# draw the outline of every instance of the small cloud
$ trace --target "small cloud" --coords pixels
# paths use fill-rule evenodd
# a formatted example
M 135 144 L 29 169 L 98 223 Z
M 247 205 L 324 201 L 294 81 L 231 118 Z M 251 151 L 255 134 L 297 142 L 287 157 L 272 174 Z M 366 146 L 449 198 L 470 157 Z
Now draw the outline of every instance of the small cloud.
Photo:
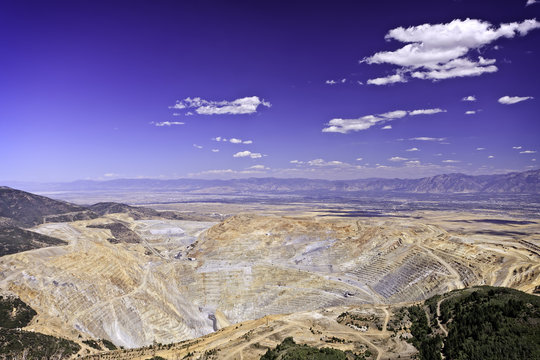
M 419 151 L 419 149 L 415 147 L 412 148 L 404 150 L 410 152 L 416 151 Z
M 430 115 L 443 112 L 445 112 L 447 111 L 439 108 L 435 108 L 433 109 L 422 109 L 411 111 L 410 110 L 409 115 L 413 116 L 420 115 Z
M 211 151 L 215 153 L 219 152 L 221 150 L 217 149 L 212 149 Z
M 406 79 L 400 74 L 395 74 L 393 75 L 389 75 L 389 76 L 371 79 L 368 79 L 367 82 L 368 85 L 383 85 L 406 82 Z
M 474 110 L 468 110 L 470 111 L 466 111 L 465 114 L 467 115 L 471 115 L 476 114 L 476 111 Z
M 295 160 L 291 160 L 290 163 L 293 164 L 301 164 L 305 163 L 303 161 Z
M 322 159 L 315 159 L 313 160 L 307 161 L 307 164 L 310 166 L 315 166 L 319 167 L 326 166 L 335 166 L 346 165 L 346 164 L 340 161 L 335 160 L 331 161 L 326 161 Z
M 507 105 L 514 104 L 531 99 L 534 97 L 530 96 L 521 97 L 517 96 L 504 96 L 498 99 L 498 101 L 499 103 Z
M 473 95 L 471 96 L 467 96 L 463 98 L 462 97 L 462 101 L 466 101 L 471 102 L 477 101 L 476 97 Z
M 537 152 L 538 151 L 532 150 L 524 150 L 526 151 L 521 151 L 520 154 L 533 154 Z
M 527 0 L 526 6 L 528 6 L 539 3 L 539 1 L 535 0 Z
M 238 144 L 242 143 L 242 140 L 234 138 L 232 138 L 228 141 L 234 144 Z
M 254 142 L 251 140 L 247 140 L 242 142 L 244 144 L 251 144 Z
M 408 166 L 411 166 L 420 165 L 420 161 L 416 160 L 409 160 L 411 161 L 407 161 L 404 163 Z
M 489 154 L 488 159 L 492 159 L 496 156 L 491 155 L 490 156 Z
M 196 114 L 203 115 L 223 115 L 227 114 L 231 115 L 248 114 L 256 113 L 259 106 L 271 107 L 271 104 L 263 99 L 261 99 L 257 96 L 252 96 L 250 97 L 245 97 L 230 101 L 222 100 L 224 101 L 211 101 L 202 99 L 198 97 L 192 98 L 189 97 L 182 100 L 178 100 L 175 105 L 169 107 L 169 108 L 182 110 L 183 109 L 193 108 Z M 188 111 L 186 114 L 194 115 Z
M 536 158 L 532 158 L 534 159 L 531 159 L 531 161 L 536 161 Z
M 476 150 L 478 151 L 482 151 L 486 149 L 482 147 L 481 147 L 477 147 Z
M 259 153 L 253 153 L 250 151 L 247 150 L 245 151 L 238 152 L 233 155 L 233 157 L 238 158 L 245 157 L 249 157 L 253 159 L 257 158 L 261 158 L 263 156 Z
M 269 168 L 264 166 L 265 165 L 254 165 L 252 166 L 247 169 L 258 170 L 269 170 Z
M 361 161 L 364 159 L 360 157 L 355 159 L 357 160 L 355 161 Z
M 193 148 L 194 147 L 198 149 L 202 149 L 204 147 L 196 144 L 193 144 Z
M 334 85 L 338 83 L 334 80 L 327 80 L 326 79 L 325 84 L 330 85 Z
M 179 125 L 183 125 L 186 123 L 182 122 L 173 121 L 175 122 L 168 121 L 165 121 L 163 122 L 150 122 L 150 124 L 152 124 L 155 126 L 159 127 L 168 126 Z
M 453 160 L 449 159 L 448 160 L 444 160 L 441 162 L 446 163 L 458 163 L 461 161 L 457 160 Z
M 436 141 L 440 142 L 446 140 L 446 138 L 442 138 L 426 137 L 413 137 L 415 138 L 410 138 L 407 140 L 422 141 Z
M 522 146 L 513 146 L 512 149 L 514 149 L 518 150 L 522 149 Z
M 103 176 L 107 178 L 116 177 L 120 176 L 119 174 L 113 173 L 105 173 Z
M 218 136 L 219 137 L 212 138 L 213 141 L 222 142 L 229 142 L 235 144 L 251 144 L 254 142 L 251 140 L 247 140 L 245 141 L 241 139 L 235 138 L 231 138 L 229 139 Z
M 392 157 L 387 160 L 394 162 L 406 161 L 409 159 L 397 156 L 393 157 Z
M 387 130 L 392 129 L 392 125 L 387 125 L 381 128 L 383 130 Z
M 399 119 L 407 116 L 426 115 L 430 115 L 447 111 L 437 108 L 432 109 L 420 109 L 411 111 L 397 110 L 375 115 L 367 115 L 354 119 L 348 119 L 336 118 L 332 119 L 327 123 L 327 127 L 323 128 L 321 132 L 333 132 L 346 134 L 352 131 L 360 131 L 365 130 L 379 123 L 383 123 L 397 119 Z

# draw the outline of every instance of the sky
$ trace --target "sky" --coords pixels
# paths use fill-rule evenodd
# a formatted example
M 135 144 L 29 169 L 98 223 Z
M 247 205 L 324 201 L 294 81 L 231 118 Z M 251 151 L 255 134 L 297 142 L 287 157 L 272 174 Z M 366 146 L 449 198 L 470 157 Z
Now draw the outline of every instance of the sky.
M 0 2 L 0 181 L 52 182 L 85 179 L 298 177 L 340 179 L 379 177 L 415 178 L 444 173 L 488 174 L 537 169 L 540 157 L 540 2 L 532 0 L 344 1 L 128 1 L 42 1 L 8 0 Z

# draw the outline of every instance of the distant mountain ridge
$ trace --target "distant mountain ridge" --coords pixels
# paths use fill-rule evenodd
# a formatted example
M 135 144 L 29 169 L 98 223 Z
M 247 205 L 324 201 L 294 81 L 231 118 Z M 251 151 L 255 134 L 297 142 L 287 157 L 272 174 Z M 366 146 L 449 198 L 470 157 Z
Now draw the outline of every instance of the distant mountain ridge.
M 96 181 L 86 180 L 67 183 L 27 184 L 24 190 L 33 191 L 111 191 L 116 190 L 137 191 L 170 190 L 194 194 L 223 194 L 274 193 L 298 193 L 303 194 L 322 191 L 339 193 L 354 192 L 390 192 L 413 193 L 513 193 L 540 194 L 540 170 L 530 170 L 530 171 L 491 175 L 479 175 L 475 176 L 458 173 L 445 174 L 415 179 L 388 179 L 378 178 L 351 180 L 325 180 L 298 178 L 255 178 L 224 180 L 183 179 L 168 180 L 150 179 L 120 179 L 105 181 Z

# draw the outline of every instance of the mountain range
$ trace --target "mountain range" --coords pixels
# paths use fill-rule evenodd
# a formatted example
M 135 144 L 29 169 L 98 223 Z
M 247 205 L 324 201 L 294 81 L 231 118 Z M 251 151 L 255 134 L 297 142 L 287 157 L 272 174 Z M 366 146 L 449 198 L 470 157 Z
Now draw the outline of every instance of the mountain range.
M 540 193 L 540 170 L 530 170 L 530 171 L 501 174 L 475 176 L 458 173 L 445 174 L 415 179 L 390 179 L 378 178 L 334 181 L 329 180 L 298 178 L 255 178 L 224 180 L 180 179 L 165 180 L 159 179 L 119 179 L 104 181 L 83 180 L 64 183 L 14 183 L 10 185 L 36 192 L 47 191 L 162 191 L 174 191 L 195 194 L 269 194 L 309 194 L 318 193 L 322 191 L 336 193 L 365 192 L 433 193 L 447 194 L 456 193 L 511 193 L 534 194 Z

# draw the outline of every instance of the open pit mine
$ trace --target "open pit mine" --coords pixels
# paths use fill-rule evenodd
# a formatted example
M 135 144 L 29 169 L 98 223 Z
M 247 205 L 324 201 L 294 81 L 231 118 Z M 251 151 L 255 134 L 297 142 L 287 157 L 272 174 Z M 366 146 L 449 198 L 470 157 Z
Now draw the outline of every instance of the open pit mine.
M 125 212 L 94 214 L 81 220 L 43 223 L 28 227 L 23 231 L 55 239 L 63 243 L 0 256 L 0 288 L 3 294 L 17 297 L 38 313 L 23 330 L 69 339 L 80 345 L 80 350 L 71 356 L 99 354 L 103 348 L 88 346 L 94 341 L 106 341 L 125 349 L 113 352 L 110 358 L 149 358 L 157 344 L 188 343 L 191 347 L 180 347 L 175 356 L 185 355 L 197 349 L 201 355 L 219 345 L 224 349 L 214 356 L 229 358 L 258 358 L 290 333 L 282 330 L 304 331 L 320 341 L 328 336 L 322 333 L 336 327 L 349 337 L 356 333 L 356 348 L 361 344 L 377 358 L 392 358 L 405 354 L 414 354 L 414 348 L 404 342 L 392 345 L 380 341 L 390 341 L 390 332 L 385 329 L 397 305 L 421 301 L 452 290 L 481 285 L 505 286 L 531 293 L 540 290 L 540 225 L 535 221 L 515 221 L 508 225 L 502 220 L 481 219 L 482 215 L 461 214 L 456 222 L 456 215 L 423 213 L 413 217 L 381 217 L 371 218 L 292 216 L 237 214 L 220 221 L 211 218 L 191 220 L 163 219 L 157 211 L 147 216 Z M 337 315 L 352 309 L 372 315 L 373 324 L 370 331 L 361 324 L 338 324 Z M 245 339 L 265 331 L 268 336 L 251 342 Z M 247 343 L 258 344 L 252 352 L 244 352 Z M 222 347 L 230 341 L 237 339 L 237 348 Z M 150 345 L 147 351 L 128 350 Z M 372 335 L 378 320 L 380 333 Z M 213 343 L 208 336 L 219 336 L 219 341 Z M 280 331 L 266 331 L 269 326 Z M 270 344 L 260 345 L 265 338 Z

